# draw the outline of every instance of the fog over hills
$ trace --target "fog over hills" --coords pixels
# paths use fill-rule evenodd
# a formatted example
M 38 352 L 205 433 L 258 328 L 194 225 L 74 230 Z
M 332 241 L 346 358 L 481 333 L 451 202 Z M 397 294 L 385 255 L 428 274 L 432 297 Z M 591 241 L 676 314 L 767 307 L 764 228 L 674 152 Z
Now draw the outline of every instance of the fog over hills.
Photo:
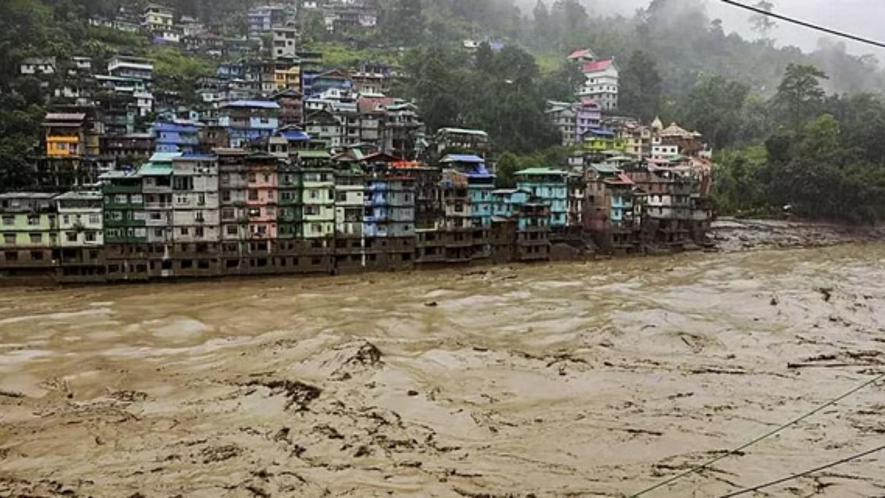
M 885 18 L 885 0 L 769 0 L 775 5 L 774 12 L 833 29 L 885 42 L 885 35 L 881 28 Z M 716 0 L 706 0 L 708 17 L 722 19 L 724 29 L 728 32 L 735 31 L 747 38 L 753 38 L 757 36 L 750 28 L 748 21 L 751 13 Z M 780 21 L 772 36 L 776 38 L 778 45 L 797 45 L 805 51 L 812 51 L 817 48 L 820 39 L 830 35 Z M 630 17 L 640 8 L 648 6 L 650 0 L 582 0 L 583 4 L 595 15 L 609 15 L 616 14 Z M 885 60 L 885 50 L 844 39 L 848 52 L 859 55 L 871 53 L 877 55 L 880 60 Z M 518 0 L 521 9 L 530 14 L 537 0 Z M 755 4 L 757 0 L 742 0 L 748 4 Z M 548 6 L 556 0 L 545 0 Z

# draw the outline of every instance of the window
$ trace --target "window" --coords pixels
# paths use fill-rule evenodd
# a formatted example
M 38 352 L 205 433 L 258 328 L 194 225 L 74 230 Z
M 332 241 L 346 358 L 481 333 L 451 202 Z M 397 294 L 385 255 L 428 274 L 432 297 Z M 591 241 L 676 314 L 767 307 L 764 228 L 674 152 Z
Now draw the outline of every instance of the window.
M 30 234 L 30 243 L 33 244 L 38 244 L 42 243 L 42 238 L 43 240 L 42 234 L 38 233 L 34 234 Z
M 258 191 L 256 190 L 250 190 L 249 193 L 249 200 L 252 201 L 258 201 Z
M 5 260 L 8 262 L 17 261 L 18 257 L 18 253 L 14 251 L 7 251 L 9 252 L 5 252 Z
M 8 233 L 4 234 L 4 243 L 8 245 L 15 245 L 16 243 L 16 235 L 13 233 Z
M 14 216 L 12 215 L 3 215 L 2 219 L 3 225 L 10 226 L 14 224 Z
M 77 242 L 78 238 L 77 233 L 75 232 L 66 232 L 66 241 L 69 242 Z
M 85 233 L 85 240 L 88 242 L 95 242 L 97 238 L 96 236 L 96 232 L 90 231 Z
M 32 226 L 41 224 L 40 223 L 39 216 L 33 215 L 28 215 L 27 219 L 28 225 L 32 225 Z
M 88 220 L 89 218 L 89 223 L 93 225 L 97 225 L 101 223 L 101 216 L 98 214 L 90 214 Z
M 64 224 L 68 224 L 70 223 L 70 219 L 69 215 L 63 215 L 62 219 Z
M 230 220 L 235 218 L 235 213 L 234 209 L 230 208 L 226 208 L 222 210 L 222 219 L 226 220 Z
M 139 204 L 143 203 L 143 196 L 139 194 L 135 194 L 131 196 L 131 203 L 135 204 Z
M 202 227 L 196 227 L 195 230 L 194 236 L 197 237 L 204 237 L 204 228 Z
M 230 202 L 231 198 L 230 191 L 226 190 L 224 191 L 222 191 L 222 201 L 225 202 Z
M 227 235 L 234 236 L 238 235 L 238 230 L 236 225 L 227 225 L 226 231 Z
M 189 231 L 188 227 L 181 227 L 180 230 L 180 235 L 185 236 L 189 235 Z

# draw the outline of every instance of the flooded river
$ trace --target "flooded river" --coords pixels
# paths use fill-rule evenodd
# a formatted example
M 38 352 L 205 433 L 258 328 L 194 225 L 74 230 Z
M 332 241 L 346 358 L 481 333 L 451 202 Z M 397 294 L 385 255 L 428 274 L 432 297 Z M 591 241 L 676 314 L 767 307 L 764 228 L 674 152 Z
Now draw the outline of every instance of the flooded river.
M 672 257 L 316 279 L 266 279 L 54 290 L 4 290 L 0 299 L 0 494 L 172 497 L 281 496 L 623 496 L 675 474 L 788 421 L 885 370 L 885 245 L 867 244 L 819 249 L 683 255 Z M 868 388 L 773 438 L 647 496 L 715 496 L 814 467 L 885 444 L 885 385 Z M 769 490 L 775 496 L 885 496 L 885 455 L 878 454 Z

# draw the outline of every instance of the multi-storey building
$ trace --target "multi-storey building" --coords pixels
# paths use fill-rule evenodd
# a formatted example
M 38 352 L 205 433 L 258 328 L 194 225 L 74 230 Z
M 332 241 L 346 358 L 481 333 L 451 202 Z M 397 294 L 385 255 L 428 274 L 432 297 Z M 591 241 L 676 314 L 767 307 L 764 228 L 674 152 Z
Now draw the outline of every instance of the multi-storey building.
M 413 160 L 419 158 L 426 148 L 424 123 L 420 119 L 418 107 L 414 103 L 398 100 L 385 107 L 386 115 L 383 125 L 382 134 L 383 151 L 394 156 Z
M 277 59 L 286 58 L 293 59 L 297 57 L 297 48 L 298 32 L 296 29 L 287 27 L 274 27 L 272 30 L 272 58 Z
M 151 31 L 167 29 L 174 27 L 174 11 L 167 7 L 159 4 L 151 3 L 146 6 L 143 13 L 143 26 Z
M 468 153 L 477 155 L 484 158 L 491 150 L 489 137 L 486 131 L 455 128 L 442 128 L 437 131 L 435 139 L 436 145 L 436 152 L 441 157 L 451 152 L 458 153 Z
M 172 238 L 173 244 L 172 255 L 172 270 L 176 276 L 208 276 L 217 275 L 220 270 L 219 264 L 221 233 L 218 163 L 217 157 L 206 155 L 184 155 L 172 159 Z
M 550 218 L 547 224 L 553 230 L 566 228 L 568 221 L 568 215 L 569 209 L 566 179 L 568 174 L 566 171 L 547 168 L 532 168 L 516 172 L 517 188 L 528 193 L 539 202 L 547 206 Z
M 301 179 L 302 173 L 297 164 L 290 160 L 288 152 L 284 155 L 280 156 L 282 160 L 278 162 L 278 210 L 277 231 L 279 239 L 297 239 L 302 232 L 302 194 Z
M 158 122 L 153 125 L 152 130 L 156 151 L 162 153 L 193 153 L 197 152 L 200 146 L 200 137 L 201 127 L 192 122 L 175 121 L 173 122 Z
M 148 83 L 153 80 L 154 64 L 148 59 L 129 56 L 117 55 L 112 57 L 108 63 L 107 69 L 110 76 L 121 78 L 128 78 Z
M 247 15 L 249 39 L 259 39 L 263 34 L 270 33 L 275 26 L 281 26 L 285 24 L 286 18 L 286 11 L 282 6 L 268 5 L 250 8 Z
M 251 246 L 260 250 L 270 251 L 270 241 L 277 239 L 278 234 L 277 217 L 278 195 L 278 157 L 269 154 L 259 153 L 253 153 L 246 157 L 247 188 L 246 207 L 248 222 L 248 229 Z
M 618 99 L 619 93 L 619 71 L 617 66 L 613 60 L 600 60 L 602 61 L 585 62 L 582 67 L 582 71 L 586 79 L 583 87 L 579 93 L 582 98 L 588 98 L 598 103 L 603 110 L 610 111 L 618 108 L 619 103 Z
M 414 180 L 408 175 L 401 174 L 399 170 L 390 166 L 396 159 L 382 154 L 377 154 L 366 157 L 365 162 L 368 173 L 366 180 L 364 225 L 366 260 L 366 267 L 385 268 L 396 268 L 409 267 L 414 264 L 415 240 L 415 195 Z
M 364 213 L 366 209 L 365 197 L 366 193 L 366 173 L 357 161 L 347 161 L 339 164 L 335 169 L 335 267 L 340 272 L 347 272 L 364 269 L 367 264 L 367 257 L 365 249 L 366 243 L 364 228 Z
M 246 163 L 247 151 L 240 149 L 215 149 L 218 157 L 221 237 L 222 245 L 223 271 L 234 274 L 247 271 L 245 263 L 245 258 L 248 253 L 249 228 L 246 204 L 247 200 L 248 182 Z
M 141 280 L 149 278 L 148 267 L 149 248 L 147 242 L 147 229 L 142 177 L 137 172 L 127 171 L 112 171 L 102 175 L 103 213 L 105 252 L 105 260 L 107 264 L 107 278 L 111 280 Z
M 227 131 L 231 148 L 241 148 L 252 142 L 269 138 L 279 126 L 278 115 L 280 107 L 275 101 L 235 101 L 224 104 L 219 111 L 219 125 Z
M 55 265 L 55 250 L 59 245 L 57 211 L 53 193 L 6 193 L 0 195 L 0 266 L 6 277 L 26 277 L 47 275 Z
M 105 277 L 103 208 L 103 197 L 100 191 L 70 191 L 55 197 L 58 214 L 59 249 L 58 259 L 59 269 L 58 276 L 61 281 L 75 281 L 80 282 L 103 281 Z
M 329 156 L 325 152 L 320 153 L 315 151 L 299 151 L 297 155 L 302 171 L 302 187 L 303 221 L 302 238 L 309 239 L 327 239 L 335 236 L 335 176 L 334 171 L 328 164 Z

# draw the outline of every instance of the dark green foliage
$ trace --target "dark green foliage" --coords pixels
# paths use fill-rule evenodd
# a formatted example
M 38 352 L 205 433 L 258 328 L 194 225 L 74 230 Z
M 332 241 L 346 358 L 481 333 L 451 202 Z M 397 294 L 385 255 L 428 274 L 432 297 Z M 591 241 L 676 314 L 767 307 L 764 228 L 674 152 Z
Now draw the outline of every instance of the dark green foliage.
M 819 82 L 825 75 L 813 67 L 791 66 L 786 73 L 777 95 L 769 103 L 770 122 L 779 123 L 779 128 L 766 139 L 763 147 L 747 147 L 741 150 L 723 152 L 718 158 L 719 166 L 716 173 L 716 197 L 719 209 L 722 213 L 748 215 L 779 212 L 782 206 L 790 206 L 793 213 L 804 217 L 856 223 L 876 223 L 885 219 L 885 150 L 879 138 L 885 134 L 885 103 L 871 95 L 826 98 Z
M 647 52 L 636 50 L 621 70 L 620 93 L 620 106 L 622 111 L 648 122 L 654 119 L 660 113 L 661 88 L 662 80 L 658 72 L 655 60 Z
M 519 48 L 510 45 L 495 55 L 485 43 L 472 59 L 463 52 L 448 50 L 438 47 L 413 51 L 408 57 L 405 64 L 409 77 L 401 89 L 406 96 L 415 98 L 422 111 L 427 127 L 431 132 L 446 126 L 459 126 L 483 129 L 489 133 L 496 149 L 504 151 L 527 152 L 549 147 L 559 140 L 545 116 L 542 79 L 532 56 Z

